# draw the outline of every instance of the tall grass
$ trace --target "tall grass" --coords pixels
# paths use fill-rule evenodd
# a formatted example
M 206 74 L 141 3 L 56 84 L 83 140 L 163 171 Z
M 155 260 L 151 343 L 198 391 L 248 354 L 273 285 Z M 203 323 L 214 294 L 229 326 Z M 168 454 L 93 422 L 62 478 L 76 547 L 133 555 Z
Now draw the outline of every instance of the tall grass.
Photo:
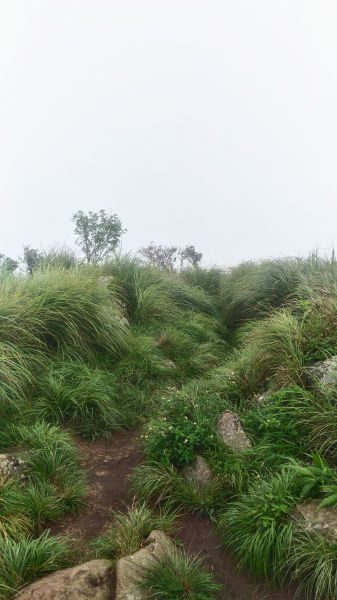
M 224 513 L 220 522 L 220 529 L 222 530 L 225 544 L 229 547 L 238 560 L 241 567 L 246 566 L 254 575 L 273 579 L 277 576 L 280 564 L 284 564 L 291 546 L 293 531 L 289 517 L 295 506 L 296 500 L 293 488 L 293 476 L 289 470 L 285 470 L 266 480 L 257 480 L 241 498 L 230 505 Z
M 66 541 L 60 538 L 52 537 L 46 532 L 36 539 L 22 537 L 17 541 L 0 537 L 0 588 L 1 598 L 5 598 L 10 597 L 24 585 L 29 583 L 37 578 L 64 567 L 69 564 L 69 549 Z
M 130 555 L 140 549 L 144 541 L 154 529 L 160 529 L 167 533 L 171 532 L 177 518 L 177 512 L 170 511 L 163 509 L 158 512 L 155 512 L 146 506 L 144 502 L 140 504 L 134 504 L 125 512 L 114 511 L 112 514 L 112 521 L 106 528 L 103 534 L 91 543 L 96 557 L 101 558 L 119 558 Z

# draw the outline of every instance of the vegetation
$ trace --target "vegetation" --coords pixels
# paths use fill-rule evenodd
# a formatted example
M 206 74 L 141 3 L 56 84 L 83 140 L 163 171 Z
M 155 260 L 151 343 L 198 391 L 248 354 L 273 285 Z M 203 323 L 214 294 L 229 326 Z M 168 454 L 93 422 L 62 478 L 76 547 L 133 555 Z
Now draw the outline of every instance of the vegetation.
M 111 559 L 130 555 L 137 551 L 153 530 L 158 529 L 168 533 L 172 531 L 175 521 L 177 517 L 177 513 L 166 509 L 162 510 L 157 514 L 143 503 L 132 505 L 127 512 L 112 512 L 112 521 L 103 534 L 93 542 L 92 546 L 97 557 Z
M 240 566 L 246 566 L 256 577 L 281 582 L 292 580 L 295 592 L 326 600 L 336 600 L 336 541 L 306 530 L 296 516 L 296 504 L 309 500 L 323 508 L 337 503 L 336 451 L 337 447 L 337 385 L 327 385 L 311 376 L 307 366 L 337 354 L 337 285 L 335 260 L 312 255 L 307 259 L 286 259 L 245 264 L 227 271 L 201 268 L 197 251 L 186 246 L 180 262 L 170 255 L 170 264 L 156 253 L 144 263 L 130 256 L 113 256 L 123 230 L 118 217 L 79 213 L 75 219 L 79 239 L 86 260 L 82 263 L 70 249 L 58 248 L 45 252 L 25 247 L 25 271 L 15 273 L 3 263 L 0 272 L 0 452 L 10 449 L 22 459 L 22 475 L 3 473 L 0 478 L 0 595 L 10 597 L 23 584 L 68 562 L 67 543 L 46 533 L 50 524 L 65 514 L 79 511 L 86 502 L 86 477 L 80 466 L 75 437 L 108 438 L 118 429 L 139 429 L 146 459 L 132 474 L 130 488 L 135 498 L 129 510 L 111 514 L 111 524 L 92 545 L 92 555 L 115 559 L 138 548 L 154 527 L 171 531 L 178 510 L 194 511 L 210 518 Z M 155 598 L 216 598 L 217 587 L 195 560 L 175 551 L 143 574 Z M 218 436 L 217 421 L 224 410 L 237 414 L 252 445 L 240 452 Z M 200 454 L 207 461 L 213 475 L 205 481 L 186 477 L 185 467 L 192 467 Z
M 205 571 L 199 558 L 189 556 L 184 552 L 174 549 L 167 548 L 160 558 L 150 563 L 142 570 L 140 578 L 140 585 L 147 590 L 151 590 L 150 594 L 150 598 L 161 600 L 171 599 L 180 600 L 216 600 L 221 586 L 215 582 L 213 575 L 209 572 Z

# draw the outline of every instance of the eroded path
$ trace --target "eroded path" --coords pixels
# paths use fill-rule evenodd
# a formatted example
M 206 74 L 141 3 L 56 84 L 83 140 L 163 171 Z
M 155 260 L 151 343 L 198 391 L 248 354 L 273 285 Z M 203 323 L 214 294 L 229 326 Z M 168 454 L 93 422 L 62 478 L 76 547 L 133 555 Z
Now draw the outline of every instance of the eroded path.
M 89 475 L 89 493 L 86 507 L 80 515 L 67 517 L 50 528 L 53 534 L 68 535 L 75 540 L 75 551 L 78 561 L 85 559 L 88 548 L 87 541 L 100 535 L 106 524 L 111 521 L 111 510 L 124 510 L 130 501 L 128 490 L 128 478 L 134 467 L 142 461 L 141 446 L 136 434 L 128 432 L 119 432 L 111 439 L 89 443 L 82 440 L 76 440 L 82 455 L 82 465 Z M 181 520 L 178 531 L 178 535 L 187 551 L 202 556 L 206 566 L 213 571 L 217 579 L 223 586 L 221 600 L 292 600 L 294 595 L 289 592 L 272 591 L 265 586 L 259 586 L 245 573 L 239 573 L 232 558 L 223 547 L 221 539 L 216 533 L 207 518 L 187 514 Z
M 78 515 L 65 517 L 50 529 L 53 534 L 68 535 L 76 541 L 75 552 L 78 556 L 87 552 L 87 541 L 100 535 L 106 524 L 111 521 L 111 510 L 124 510 L 130 499 L 128 495 L 128 477 L 135 466 L 141 462 L 142 456 L 141 447 L 136 434 L 123 431 L 115 434 L 113 438 L 90 443 L 82 439 L 76 440 L 82 456 L 82 466 L 88 474 L 89 484 L 89 492 L 84 510 Z

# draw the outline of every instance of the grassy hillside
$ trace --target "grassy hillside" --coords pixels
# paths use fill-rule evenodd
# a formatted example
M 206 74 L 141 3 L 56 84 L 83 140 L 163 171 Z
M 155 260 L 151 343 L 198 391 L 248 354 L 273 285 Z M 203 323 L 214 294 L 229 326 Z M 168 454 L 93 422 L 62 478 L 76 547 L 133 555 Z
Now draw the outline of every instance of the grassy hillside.
M 324 600 L 337 598 L 337 545 L 316 533 L 308 534 L 294 516 L 294 509 L 303 497 L 337 502 L 336 448 L 337 444 L 337 389 L 309 384 L 306 371 L 309 364 L 337 354 L 337 285 L 335 261 L 312 256 L 307 259 L 288 259 L 244 264 L 228 272 L 202 269 L 186 270 L 179 274 L 160 272 L 124 257 L 101 266 L 83 267 L 70 262 L 67 269 L 55 259 L 52 265 L 47 260 L 33 276 L 0 276 L 0 452 L 13 447 L 20 449 L 25 465 L 24 478 L 2 477 L 0 484 L 0 597 L 10 597 L 22 584 L 72 562 L 67 540 L 50 536 L 47 526 L 64 514 L 79 511 L 86 500 L 86 475 L 81 469 L 74 434 L 91 439 L 110 437 L 119 429 L 140 429 L 146 460 L 133 472 L 132 489 L 145 511 L 192 510 L 209 516 L 221 533 L 225 544 L 236 559 L 257 577 L 274 581 L 293 580 L 295 588 L 313 598 Z M 217 419 L 225 409 L 238 415 L 252 446 L 236 453 L 223 443 L 217 433 Z M 197 455 L 205 457 L 215 476 L 203 487 L 183 477 L 181 469 L 193 463 Z M 95 542 L 93 553 L 104 547 L 104 556 L 109 555 L 109 545 L 105 536 Z

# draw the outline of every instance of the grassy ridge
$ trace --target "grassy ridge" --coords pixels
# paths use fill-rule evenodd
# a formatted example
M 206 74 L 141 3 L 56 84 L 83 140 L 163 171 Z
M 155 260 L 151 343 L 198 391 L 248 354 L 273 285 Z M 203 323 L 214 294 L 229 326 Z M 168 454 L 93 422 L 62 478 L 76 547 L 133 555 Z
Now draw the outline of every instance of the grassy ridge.
M 337 567 L 333 544 L 318 535 L 308 534 L 296 520 L 294 509 L 303 496 L 295 470 L 312 463 L 311 455 L 323 457 L 333 471 L 337 444 L 336 390 L 307 383 L 306 366 L 337 353 L 337 288 L 335 261 L 312 256 L 307 259 L 286 259 L 245 264 L 229 271 L 196 269 L 172 275 L 141 265 L 126 256 L 105 265 L 84 267 L 67 258 L 67 264 L 54 253 L 32 277 L 0 276 L 0 448 L 16 447 L 25 459 L 24 479 L 3 478 L 0 483 L 0 538 L 6 559 L 0 558 L 0 588 L 4 597 L 9 594 L 5 571 L 12 570 L 16 588 L 41 573 L 21 564 L 18 557 L 23 547 L 27 557 L 46 552 L 60 542 L 60 561 L 46 562 L 45 572 L 68 560 L 64 542 L 45 536 L 47 525 L 66 512 L 79 510 L 85 500 L 85 477 L 80 468 L 72 432 L 91 438 L 108 437 L 117 429 L 141 427 L 146 460 L 133 474 L 132 489 L 139 501 L 126 516 L 114 515 L 111 527 L 94 545 L 93 554 L 115 557 L 120 555 L 118 536 L 135 549 L 152 526 L 170 526 L 175 509 L 183 507 L 209 516 L 219 529 L 229 550 L 256 576 L 281 581 L 292 576 L 295 586 L 312 598 L 331 600 L 337 597 Z M 217 418 L 226 409 L 238 414 L 253 446 L 235 453 L 219 439 L 216 430 Z M 165 564 L 157 565 L 157 574 L 147 573 L 148 580 L 161 573 L 162 580 L 180 582 L 179 573 L 184 571 L 192 576 L 191 588 L 196 597 L 204 582 L 207 595 L 213 588 L 207 577 L 193 587 L 195 568 L 181 555 L 168 557 Z M 207 460 L 215 477 L 205 485 L 184 479 L 180 469 L 192 464 L 199 453 Z M 317 481 L 307 497 L 324 499 L 323 475 L 317 472 Z M 162 598 L 160 585 L 156 597 Z

